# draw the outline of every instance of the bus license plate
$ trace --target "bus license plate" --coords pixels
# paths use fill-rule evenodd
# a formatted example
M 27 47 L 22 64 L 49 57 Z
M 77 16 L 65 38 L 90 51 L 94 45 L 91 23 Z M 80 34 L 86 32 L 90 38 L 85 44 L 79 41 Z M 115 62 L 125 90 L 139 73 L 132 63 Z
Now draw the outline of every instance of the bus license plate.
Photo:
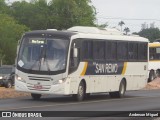
M 34 85 L 34 88 L 37 89 L 42 89 L 43 88 L 42 85 Z

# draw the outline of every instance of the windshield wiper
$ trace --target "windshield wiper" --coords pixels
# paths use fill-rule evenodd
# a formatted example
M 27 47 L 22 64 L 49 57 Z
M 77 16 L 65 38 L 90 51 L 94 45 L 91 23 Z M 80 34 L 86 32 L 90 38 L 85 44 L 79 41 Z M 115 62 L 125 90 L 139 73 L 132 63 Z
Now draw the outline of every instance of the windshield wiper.
M 40 61 L 41 62 L 42 55 L 43 51 L 42 53 L 43 50 L 40 50 L 40 55 L 39 56 L 32 66 L 31 66 L 30 70 L 32 70 L 36 63 L 39 62 L 40 66 L 39 64 L 39 70 L 41 65 Z
M 46 61 L 46 64 L 48 72 L 50 72 L 50 68 L 48 62 L 46 55 L 46 54 L 46 46 L 44 50 L 45 50 L 44 52 L 43 50 L 44 54 L 44 61 Z

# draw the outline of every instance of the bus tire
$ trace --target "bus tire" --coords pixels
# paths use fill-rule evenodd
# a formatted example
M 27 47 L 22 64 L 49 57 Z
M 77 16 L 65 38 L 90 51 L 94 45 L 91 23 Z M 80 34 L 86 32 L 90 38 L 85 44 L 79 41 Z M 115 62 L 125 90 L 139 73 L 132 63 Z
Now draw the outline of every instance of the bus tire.
M 160 70 L 158 70 L 160 69 L 156 70 L 156 77 L 160 77 Z
M 155 74 L 154 70 L 151 70 L 149 74 L 149 78 L 148 82 L 150 82 L 154 80 L 155 78 Z
M 83 101 L 85 96 L 85 86 L 83 81 L 81 81 L 79 85 L 77 94 L 73 95 L 74 98 L 78 101 Z
M 86 93 L 85 96 L 85 98 L 89 98 L 91 94 L 90 93 Z
M 126 89 L 126 82 L 123 80 L 122 80 L 119 87 L 119 91 L 113 92 L 111 92 L 109 93 L 110 97 L 115 98 L 120 98 L 124 97 Z
M 31 93 L 31 96 L 33 100 L 39 100 L 41 98 L 41 94 L 37 94 Z

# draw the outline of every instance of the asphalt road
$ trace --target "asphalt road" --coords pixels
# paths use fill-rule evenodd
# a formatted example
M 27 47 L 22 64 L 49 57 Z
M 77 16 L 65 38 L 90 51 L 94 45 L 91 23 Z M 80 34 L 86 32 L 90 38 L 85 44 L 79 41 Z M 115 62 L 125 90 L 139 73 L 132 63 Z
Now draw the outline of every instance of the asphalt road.
M 31 97 L 18 98 L 14 99 L 4 99 L 0 100 L 0 111 L 21 111 L 19 112 L 25 111 L 113 111 L 116 113 L 117 111 L 121 112 L 117 114 L 123 114 L 123 111 L 160 111 L 160 90 L 141 90 L 137 91 L 132 91 L 126 92 L 125 98 L 117 99 L 110 98 L 108 94 L 104 94 L 92 95 L 89 98 L 82 102 L 77 102 L 73 100 L 70 96 L 43 96 L 40 100 L 36 101 L 32 100 Z M 93 115 L 93 117 L 78 117 L 75 118 L 62 116 L 64 115 L 62 114 L 66 112 L 59 112 L 58 115 L 62 117 L 56 117 L 53 119 L 80 119 L 87 120 L 91 119 L 94 120 L 98 119 L 94 117 L 94 116 L 98 116 L 102 115 L 103 116 L 103 112 L 100 114 L 97 112 L 89 112 L 89 114 Z M 100 117 L 98 120 L 101 119 L 120 119 L 119 117 L 114 117 L 116 118 L 110 117 Z M 160 120 L 160 115 L 159 113 L 158 117 L 152 117 L 154 118 L 148 117 L 144 119 Z M 132 117 L 123 117 L 122 119 L 139 119 L 139 117 L 134 118 Z M 52 119 L 50 118 L 45 118 L 45 120 L 48 119 Z M 142 119 L 145 117 L 141 117 Z M 18 118 L 14 118 L 15 120 Z M 2 118 L 5 119 L 7 118 Z M 24 118 L 27 119 L 29 118 Z

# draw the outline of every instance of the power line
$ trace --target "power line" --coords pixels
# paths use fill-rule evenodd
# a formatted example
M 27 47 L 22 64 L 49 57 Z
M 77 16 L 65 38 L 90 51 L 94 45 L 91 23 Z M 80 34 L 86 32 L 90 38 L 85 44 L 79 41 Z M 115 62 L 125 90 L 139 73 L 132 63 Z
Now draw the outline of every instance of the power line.
M 160 20 L 158 19 L 146 19 L 134 18 L 130 18 L 116 17 L 105 17 L 97 16 L 97 18 L 108 19 L 115 19 L 128 20 L 137 20 L 150 21 L 156 21 L 160 22 Z
M 129 18 L 119 17 L 105 16 L 99 16 L 99 15 L 95 18 L 97 18 L 97 23 L 100 19 L 101 22 L 103 18 L 105 20 L 109 22 L 106 22 L 110 24 L 107 26 L 114 27 L 118 28 L 118 25 L 117 24 L 119 23 L 115 22 L 120 20 L 121 21 L 125 21 L 125 23 L 129 28 L 130 26 L 130 28 L 132 32 L 134 31 L 138 31 L 142 28 L 141 24 L 142 25 L 142 21 L 147 24 L 146 22 L 152 22 L 150 23 L 155 22 L 157 22 L 155 26 L 156 27 L 157 26 L 158 28 L 160 21 L 160 19 L 149 19 L 135 18 Z M 137 22 L 132 22 L 135 21 Z M 140 22 L 141 20 L 141 23 Z

